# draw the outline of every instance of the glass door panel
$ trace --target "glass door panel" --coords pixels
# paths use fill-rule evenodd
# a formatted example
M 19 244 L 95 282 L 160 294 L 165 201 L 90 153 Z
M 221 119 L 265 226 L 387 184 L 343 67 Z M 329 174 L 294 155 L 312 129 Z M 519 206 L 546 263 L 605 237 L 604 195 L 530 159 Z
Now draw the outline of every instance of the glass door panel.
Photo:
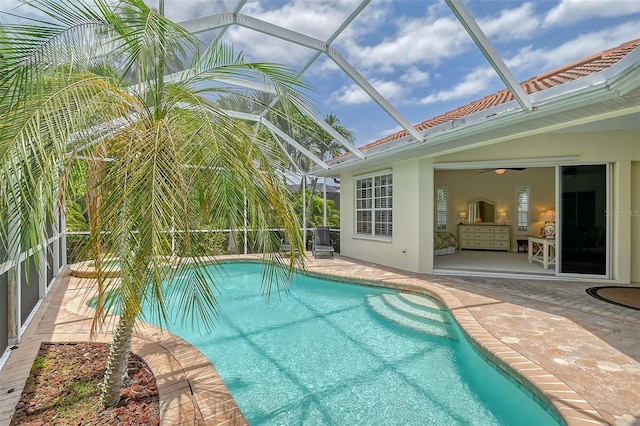
M 599 275 L 606 275 L 608 270 L 608 230 L 606 213 L 608 192 L 607 165 L 560 166 L 560 221 L 559 225 L 561 252 L 560 273 Z

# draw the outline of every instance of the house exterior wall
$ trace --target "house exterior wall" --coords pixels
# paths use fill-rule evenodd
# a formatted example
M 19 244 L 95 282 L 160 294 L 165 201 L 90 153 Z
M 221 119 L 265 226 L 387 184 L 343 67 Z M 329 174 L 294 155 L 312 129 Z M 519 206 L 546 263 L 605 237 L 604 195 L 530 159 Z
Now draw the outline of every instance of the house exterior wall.
M 640 173 L 640 161 L 632 161 L 630 174 L 631 174 L 630 182 L 631 196 L 630 227 L 632 236 L 631 241 L 630 257 L 631 261 L 630 280 L 634 283 L 640 283 L 640 260 Z M 638 146 L 638 150 L 640 150 L 640 146 Z
M 342 175 L 341 206 L 342 227 L 341 238 L 341 253 L 347 256 L 414 272 L 433 273 L 434 187 L 444 175 L 444 170 L 433 170 L 433 163 L 511 160 L 547 157 L 576 157 L 574 164 L 597 163 L 612 163 L 611 207 L 615 212 L 626 211 L 630 214 L 616 214 L 612 219 L 612 273 L 614 280 L 623 283 L 640 281 L 640 267 L 630 260 L 640 258 L 640 218 L 631 216 L 640 206 L 639 180 L 640 148 L 638 129 L 626 130 L 577 133 L 557 133 L 531 136 L 444 155 L 433 159 L 424 158 L 392 163 L 386 167 L 394 173 L 394 230 L 392 241 L 383 242 L 354 237 L 354 177 L 362 173 Z M 447 173 L 461 173 L 460 177 L 454 177 L 447 185 L 452 193 L 449 204 L 449 231 L 454 232 L 458 213 L 462 210 L 474 191 L 478 191 L 474 198 L 486 198 L 498 202 L 498 211 L 505 208 L 509 215 L 509 224 L 515 224 L 515 184 L 530 184 L 532 200 L 531 211 L 532 232 L 539 231 L 540 224 L 535 222 L 540 211 L 555 207 L 555 171 L 554 167 L 538 168 L 534 167 L 516 175 L 516 171 L 509 176 L 515 176 L 506 189 L 497 179 L 493 185 L 482 185 L 476 169 L 476 176 L 462 176 L 471 171 L 452 171 Z M 512 242 L 516 236 L 512 230 Z
M 397 163 L 388 168 L 368 170 L 361 173 L 340 176 L 341 182 L 340 200 L 341 210 L 341 254 L 351 257 L 382 265 L 392 266 L 406 270 L 417 271 L 420 253 L 418 241 L 415 237 L 417 229 L 403 224 L 412 224 L 416 226 L 420 223 L 419 216 L 419 197 L 415 196 L 421 192 L 422 180 L 419 174 L 418 160 L 410 160 Z M 393 239 L 388 239 L 357 236 L 355 230 L 355 181 L 362 175 L 391 169 L 393 174 Z

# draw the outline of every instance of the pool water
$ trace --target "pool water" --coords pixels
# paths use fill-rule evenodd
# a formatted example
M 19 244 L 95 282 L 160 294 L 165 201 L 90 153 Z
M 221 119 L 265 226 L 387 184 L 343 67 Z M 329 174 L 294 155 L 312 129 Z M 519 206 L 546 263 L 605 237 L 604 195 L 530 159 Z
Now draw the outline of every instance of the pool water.
M 298 274 L 290 293 L 279 300 L 276 294 L 266 301 L 261 289 L 261 266 L 255 263 L 230 263 L 224 265 L 220 290 L 219 325 L 211 334 L 190 322 L 172 324 L 171 331 L 187 340 L 203 352 L 217 369 L 249 423 L 253 425 L 529 425 L 556 425 L 561 423 L 524 390 L 479 356 L 462 335 L 448 312 L 420 307 L 400 298 L 395 291 L 335 282 Z M 397 312 L 383 302 L 401 305 L 411 311 L 425 311 L 424 319 Z M 441 318 L 432 320 L 435 311 Z

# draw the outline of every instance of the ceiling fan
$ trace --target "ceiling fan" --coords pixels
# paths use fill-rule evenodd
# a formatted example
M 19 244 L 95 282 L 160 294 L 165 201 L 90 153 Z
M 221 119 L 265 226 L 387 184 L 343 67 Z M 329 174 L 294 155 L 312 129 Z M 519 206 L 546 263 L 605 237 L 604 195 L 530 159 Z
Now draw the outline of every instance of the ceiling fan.
M 492 169 L 485 169 L 479 173 L 483 173 L 492 172 L 492 171 L 497 174 L 500 175 L 504 174 L 507 170 L 520 171 L 526 170 L 526 168 L 496 168 Z

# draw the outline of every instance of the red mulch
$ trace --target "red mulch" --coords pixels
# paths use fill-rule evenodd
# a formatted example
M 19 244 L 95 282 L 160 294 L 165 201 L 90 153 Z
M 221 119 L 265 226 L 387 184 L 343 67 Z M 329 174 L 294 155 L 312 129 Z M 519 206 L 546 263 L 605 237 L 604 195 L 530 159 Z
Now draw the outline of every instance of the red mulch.
M 141 358 L 131 352 L 128 365 L 129 385 L 121 391 L 121 399 L 117 406 L 104 410 L 99 403 L 99 393 L 81 399 L 81 395 L 85 388 L 102 383 L 110 345 L 98 343 L 87 342 L 68 344 L 42 344 L 38 356 L 47 360 L 43 363 L 35 363 L 15 411 L 10 425 L 46 426 L 53 425 L 125 425 L 129 426 L 148 425 L 160 425 L 159 400 L 155 377 Z M 68 400 L 84 400 L 82 404 L 72 405 Z M 67 403 L 60 404 L 61 398 L 66 398 Z

